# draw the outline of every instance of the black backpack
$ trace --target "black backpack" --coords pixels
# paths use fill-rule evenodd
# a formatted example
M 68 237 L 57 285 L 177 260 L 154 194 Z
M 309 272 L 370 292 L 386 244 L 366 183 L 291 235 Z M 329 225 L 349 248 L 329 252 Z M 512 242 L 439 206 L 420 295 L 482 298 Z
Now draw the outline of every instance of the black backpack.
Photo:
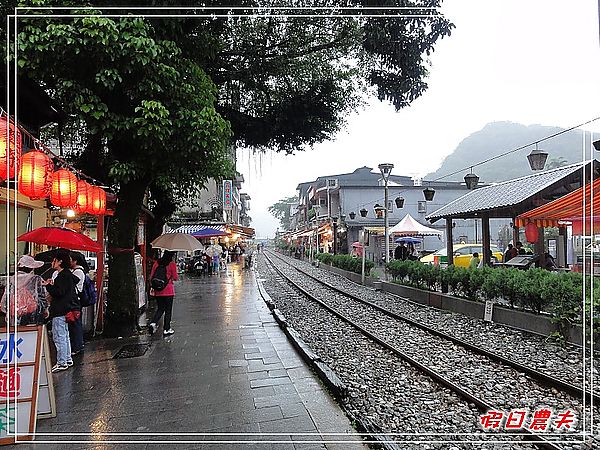
M 91 306 L 95 304 L 97 300 L 97 294 L 96 290 L 95 285 L 87 274 L 85 274 L 84 282 L 83 286 L 82 291 L 78 293 L 81 305 L 83 307 Z
M 150 283 L 152 288 L 156 291 L 161 291 L 165 289 L 168 283 L 167 271 L 167 267 L 159 264 L 156 269 Z

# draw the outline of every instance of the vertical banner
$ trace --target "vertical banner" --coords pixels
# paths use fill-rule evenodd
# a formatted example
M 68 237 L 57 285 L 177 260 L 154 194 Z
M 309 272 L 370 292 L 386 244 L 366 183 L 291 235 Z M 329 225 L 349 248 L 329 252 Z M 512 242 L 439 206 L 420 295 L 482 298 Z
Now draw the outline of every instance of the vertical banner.
M 42 340 L 42 326 L 33 327 L 29 326 L 19 326 L 15 332 L 10 332 L 6 328 L 0 329 L 0 445 L 13 443 L 20 441 L 32 440 L 35 432 L 37 411 L 38 381 L 40 367 Z
M 226 210 L 232 210 L 233 205 L 232 194 L 232 181 L 230 180 L 223 180 L 223 209 Z

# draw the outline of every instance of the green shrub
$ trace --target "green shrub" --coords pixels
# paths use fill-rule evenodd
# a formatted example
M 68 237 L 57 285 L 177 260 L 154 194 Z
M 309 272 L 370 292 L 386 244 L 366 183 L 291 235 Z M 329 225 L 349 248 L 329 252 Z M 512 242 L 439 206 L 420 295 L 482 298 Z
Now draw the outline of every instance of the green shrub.
M 422 281 L 426 286 L 430 290 L 437 290 L 441 285 L 441 269 L 439 265 L 422 265 Z
M 509 268 L 494 268 L 486 267 L 475 269 L 469 269 L 452 265 L 444 269 L 435 265 L 426 265 L 416 261 L 396 261 L 386 264 L 386 270 L 397 283 L 434 290 L 445 284 L 454 295 L 475 300 L 488 300 L 503 299 L 513 307 L 518 306 L 537 313 L 547 311 L 551 313 L 554 321 L 566 329 L 572 323 L 580 321 L 582 315 L 581 310 L 583 286 L 582 274 L 576 273 L 555 273 L 536 268 L 521 270 Z M 592 300 L 589 287 L 586 287 L 586 312 L 590 310 L 592 302 L 595 310 L 594 327 L 600 329 L 600 279 L 594 277 L 594 292 Z M 360 273 L 360 259 L 353 258 L 353 262 L 337 257 L 332 265 Z M 366 273 L 369 273 L 374 266 L 372 262 L 367 261 Z
M 524 276 L 522 282 L 518 284 L 514 282 L 513 286 L 518 297 L 517 300 L 522 307 L 540 313 L 550 302 L 552 297 L 547 297 L 542 294 L 542 287 L 547 276 L 554 275 L 546 270 L 539 268 L 532 268 L 523 272 Z
M 481 291 L 486 278 L 489 274 L 492 269 L 488 267 L 481 267 L 483 268 L 470 269 L 466 269 L 468 273 L 468 285 L 465 286 L 465 293 L 469 299 L 474 300 L 479 300 Z M 465 283 L 467 279 L 465 275 Z
M 553 274 L 543 280 L 542 291 L 542 296 L 553 299 L 550 308 L 553 322 L 558 324 L 561 336 L 566 336 L 571 324 L 577 321 L 581 317 L 582 294 L 582 276 L 570 276 L 574 274 Z
M 413 261 L 394 260 L 386 264 L 386 271 L 391 274 L 394 280 L 402 284 L 404 280 L 408 274 L 410 265 L 416 262 Z
M 408 272 L 407 276 L 411 285 L 418 288 L 422 288 L 424 284 L 425 274 L 426 270 L 424 264 L 420 263 L 411 262 L 408 266 Z
M 470 289 L 470 270 L 466 268 L 460 267 L 455 267 L 454 269 L 452 286 L 454 286 L 453 293 L 459 296 L 465 297 L 469 297 Z
M 481 292 L 485 300 L 492 301 L 495 299 L 500 298 L 505 294 L 507 281 L 510 275 L 508 270 L 496 269 L 491 269 L 487 274 L 481 288 Z
M 335 256 L 329 253 L 320 253 L 316 255 L 316 256 L 319 261 L 324 264 L 330 265 L 332 264 L 333 256 Z

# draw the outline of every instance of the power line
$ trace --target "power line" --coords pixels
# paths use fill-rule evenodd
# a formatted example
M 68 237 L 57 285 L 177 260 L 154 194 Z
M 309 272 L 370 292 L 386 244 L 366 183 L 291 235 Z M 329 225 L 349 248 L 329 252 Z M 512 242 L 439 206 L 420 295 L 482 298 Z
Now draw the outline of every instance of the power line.
M 470 164 L 464 168 L 458 170 L 449 174 L 444 175 L 433 180 L 429 180 L 428 182 L 434 182 L 462 172 L 484 164 L 500 158 L 509 154 L 519 151 L 536 144 L 540 143 L 558 136 L 598 120 L 600 119 L 600 116 L 599 116 L 577 125 L 573 126 L 569 128 L 524 145 L 501 154 L 497 155 L 475 164 Z

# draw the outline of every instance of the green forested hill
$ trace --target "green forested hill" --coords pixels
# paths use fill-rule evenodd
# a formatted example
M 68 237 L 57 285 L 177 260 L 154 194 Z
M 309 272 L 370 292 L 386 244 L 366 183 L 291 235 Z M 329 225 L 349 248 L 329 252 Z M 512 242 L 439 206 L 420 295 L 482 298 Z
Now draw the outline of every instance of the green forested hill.
M 488 124 L 482 129 L 466 137 L 444 161 L 438 170 L 425 176 L 425 179 L 431 180 L 484 160 L 563 130 L 559 127 L 536 125 L 525 126 L 521 124 L 509 122 L 494 122 Z M 535 147 L 531 146 L 527 148 L 474 168 L 473 172 L 479 176 L 481 182 L 490 182 L 501 181 L 527 175 L 532 173 L 526 157 Z M 539 144 L 539 148 L 549 153 L 545 169 L 582 161 L 582 150 L 583 130 L 573 130 Z M 443 179 L 447 181 L 455 181 L 462 180 L 467 171 Z M 586 146 L 589 158 L 590 133 L 585 131 Z

